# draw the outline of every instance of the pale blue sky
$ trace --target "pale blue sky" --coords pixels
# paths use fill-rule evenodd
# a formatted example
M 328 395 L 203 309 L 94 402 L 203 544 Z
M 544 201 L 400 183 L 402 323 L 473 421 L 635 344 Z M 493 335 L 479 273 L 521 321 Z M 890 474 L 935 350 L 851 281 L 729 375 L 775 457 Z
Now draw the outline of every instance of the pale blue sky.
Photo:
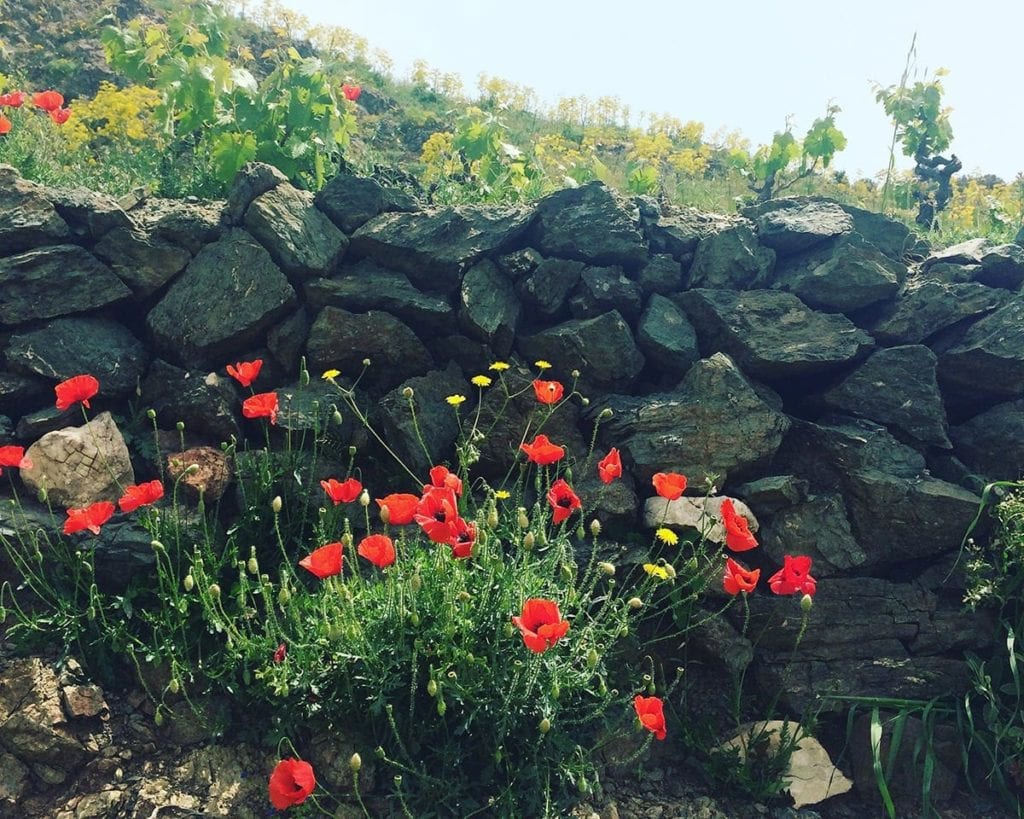
M 413 60 L 419 56 L 441 71 L 460 73 L 469 92 L 476 94 L 476 77 L 481 71 L 532 87 L 543 101 L 551 104 L 560 96 L 617 96 L 635 112 L 646 110 L 704 122 L 709 133 L 722 126 L 739 130 L 755 145 L 768 141 L 791 113 L 799 136 L 832 98 L 843 110 L 837 121 L 850 143 L 836 158 L 835 165 L 857 176 L 873 175 L 887 165 L 891 128 L 869 82 L 886 85 L 898 83 L 912 36 L 916 30 L 918 71 L 945 66 L 945 102 L 953 108 L 954 148 L 967 170 L 995 173 L 1009 181 L 1024 168 L 1024 2 L 1020 0 L 930 0 L 865 0 L 762 2 L 716 0 L 615 3 L 604 0 L 334 0 L 282 0 L 315 21 L 344 25 L 392 55 L 396 75 L 407 76 Z

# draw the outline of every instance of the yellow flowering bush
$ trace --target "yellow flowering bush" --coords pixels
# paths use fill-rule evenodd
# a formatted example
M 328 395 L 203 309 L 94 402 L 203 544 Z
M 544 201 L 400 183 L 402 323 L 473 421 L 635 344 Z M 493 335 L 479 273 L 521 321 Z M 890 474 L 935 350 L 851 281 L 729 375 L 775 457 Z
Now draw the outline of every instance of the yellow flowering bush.
M 119 88 L 108 82 L 103 82 L 93 99 L 76 100 L 74 107 L 75 116 L 66 124 L 64 132 L 70 148 L 75 151 L 86 147 L 94 147 L 105 142 L 124 147 L 148 141 L 159 143 L 159 130 L 154 112 L 161 99 L 158 91 L 138 85 Z

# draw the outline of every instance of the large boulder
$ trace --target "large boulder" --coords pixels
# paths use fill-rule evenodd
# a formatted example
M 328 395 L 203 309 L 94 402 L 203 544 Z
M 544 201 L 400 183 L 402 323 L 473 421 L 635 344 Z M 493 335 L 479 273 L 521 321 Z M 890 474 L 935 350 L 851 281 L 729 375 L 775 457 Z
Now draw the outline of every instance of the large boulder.
M 55 209 L 40 186 L 22 179 L 13 167 L 0 164 L 0 257 L 48 244 L 57 244 L 71 239 L 71 230 Z
M 798 197 L 777 199 L 743 210 L 743 215 L 755 222 L 761 244 L 773 249 L 782 257 L 803 251 L 854 230 L 854 219 L 835 202 L 811 197 Z
M 110 264 L 115 273 L 130 287 L 137 297 L 146 297 L 160 289 L 186 266 L 192 257 L 190 252 L 157 236 L 126 227 L 116 227 L 106 233 L 94 249 L 96 255 Z
M 582 383 L 601 389 L 624 389 L 636 380 L 644 366 L 644 359 L 636 345 L 627 324 L 619 313 L 613 310 L 595 318 L 568 321 L 529 336 L 519 336 L 518 351 L 529 360 L 544 359 L 564 369 L 580 370 Z
M 950 448 L 945 411 L 936 378 L 937 357 L 930 349 L 922 345 L 909 345 L 878 350 L 839 383 L 823 395 L 825 404 L 841 412 L 867 418 L 897 430 L 924 444 Z
M 460 290 L 460 305 L 458 319 L 460 327 L 467 336 L 485 343 L 500 357 L 507 356 L 513 345 L 521 311 L 521 307 L 511 282 L 503 272 L 491 261 L 485 260 L 476 264 L 465 273 Z
M 709 236 L 736 225 L 740 221 L 739 217 L 705 213 L 693 208 L 671 208 L 663 212 L 641 213 L 643 229 L 649 240 L 651 252 L 655 254 L 667 254 L 679 262 L 689 263 L 701 240 Z
M 74 236 L 87 241 L 97 241 L 114 228 L 133 228 L 133 222 L 114 197 L 82 187 L 70 188 L 48 189 L 46 195 L 60 216 L 65 220 Z
M 223 367 L 219 368 L 221 374 L 190 371 L 176 367 L 160 359 L 153 363 L 142 385 L 141 405 L 156 412 L 156 423 L 163 429 L 172 429 L 181 421 L 187 432 L 211 443 L 242 439 L 242 434 L 237 418 L 240 406 L 240 400 L 232 380 L 223 374 Z
M 1001 480 L 1018 480 L 1024 477 L 1024 398 L 999 404 L 971 418 L 950 431 L 956 456 L 965 464 L 990 481 Z
M 1011 299 L 1010 293 L 975 283 L 949 283 L 926 279 L 915 278 L 892 300 L 883 304 L 865 327 L 879 343 L 889 345 L 914 344 L 924 343 L 938 333 L 966 319 L 977 318 L 993 311 Z
M 867 563 L 867 556 L 853 535 L 842 496 L 835 491 L 812 495 L 777 512 L 759 537 L 763 553 L 781 565 L 785 555 L 806 555 L 812 557 L 815 577 L 829 577 L 845 571 L 862 567 Z
M 12 335 L 4 355 L 9 368 L 16 372 L 39 375 L 59 382 L 84 372 L 96 377 L 105 396 L 124 396 L 134 391 L 148 363 L 149 354 L 142 343 L 124 326 L 108 319 L 71 317 L 56 319 L 33 330 Z
M 83 507 L 100 500 L 116 501 L 121 495 L 123 487 L 135 483 L 134 474 L 125 440 L 110 414 L 105 412 L 80 427 L 66 427 L 46 434 L 27 449 L 25 455 L 32 463 L 32 467 L 20 470 L 20 476 L 24 483 L 37 492 L 46 491 L 49 502 L 59 507 Z
M 12 326 L 38 319 L 50 318 L 93 310 L 120 302 L 131 296 L 131 291 L 108 267 L 87 251 L 75 245 L 55 245 L 30 250 L 0 259 L 0 324 Z
M 592 318 L 614 309 L 618 311 L 627 322 L 633 323 L 640 313 L 642 302 L 642 293 L 638 284 L 624 275 L 620 266 L 610 267 L 588 267 L 582 272 L 581 279 L 569 301 L 570 313 L 577 319 Z
M 636 341 L 649 366 L 661 376 L 680 379 L 700 357 L 696 332 L 686 315 L 669 299 L 655 293 L 650 298 L 637 326 Z
M 143 232 L 185 249 L 194 255 L 205 245 L 218 240 L 225 232 L 222 217 L 223 202 L 202 200 L 189 197 L 185 199 L 167 199 L 147 198 L 129 211 L 132 219 Z
M 368 221 L 352 235 L 351 254 L 357 257 L 368 257 L 384 267 L 405 273 L 416 287 L 427 291 L 451 294 L 458 290 L 463 272 L 485 256 L 504 252 L 524 234 L 532 219 L 533 213 L 529 210 L 478 206 L 417 213 L 384 213 Z
M 1009 290 L 1019 290 L 1024 282 L 1024 248 L 1016 244 L 1006 244 L 989 249 L 982 257 L 980 270 L 976 275 L 975 280 L 991 287 L 1003 288 Z
M 698 245 L 689 273 L 689 286 L 695 288 L 717 288 L 741 290 L 762 288 L 768 286 L 775 263 L 776 255 L 774 250 L 760 245 L 751 224 L 745 221 L 704 237 Z
M 697 331 L 703 349 L 724 351 L 732 356 L 743 371 L 755 378 L 776 381 L 834 371 L 863 357 L 873 346 L 872 338 L 856 327 L 843 315 L 812 311 L 797 297 L 787 293 L 764 290 L 737 291 L 716 289 L 697 289 L 678 294 L 674 299 L 687 313 Z
M 982 397 L 1015 398 L 1024 395 L 1024 293 L 1013 298 L 1001 307 L 973 324 L 960 341 L 939 356 L 939 380 L 950 389 Z
M 424 374 L 433 368 L 433 360 L 421 341 L 410 328 L 388 313 L 373 311 L 357 314 L 329 306 L 322 309 L 314 321 L 306 344 L 310 368 L 314 373 L 336 368 L 347 378 L 353 378 L 363 371 L 363 361 L 369 359 L 371 363 L 360 381 L 360 385 L 372 390 L 387 391 L 411 377 Z
M 205 246 L 147 316 L 147 327 L 159 352 L 170 361 L 189 367 L 221 367 L 235 355 L 250 346 L 293 307 L 297 295 L 267 251 L 242 230 L 234 229 L 216 242 Z
M 776 452 L 790 424 L 786 415 L 767 403 L 728 356 L 718 353 L 697 363 L 688 372 L 675 391 L 639 397 L 622 395 L 611 395 L 593 405 L 587 414 L 595 419 L 606 407 L 613 415 L 601 424 L 601 441 L 607 445 L 618 447 L 626 461 L 633 464 L 640 480 L 647 481 L 658 471 L 678 471 L 688 476 L 691 485 L 699 486 L 706 476 L 716 475 L 720 485 L 737 476 L 751 473 L 755 466 L 765 464 Z
M 538 204 L 536 221 L 532 234 L 531 244 L 545 255 L 578 260 L 597 266 L 619 265 L 628 270 L 635 270 L 647 262 L 648 251 L 639 228 L 639 213 L 635 205 L 621 199 L 610 189 L 601 182 L 592 182 L 577 188 L 567 188 L 549 195 Z
M 311 277 L 332 274 L 348 247 L 348 238 L 315 206 L 313 194 L 282 183 L 256 198 L 248 207 L 244 220 L 246 228 L 264 246 L 286 275 L 296 281 L 303 281 Z
M 385 187 L 372 178 L 360 177 L 341 172 L 331 179 L 316 195 L 316 205 L 345 233 L 350 234 L 374 217 L 383 212 L 411 212 L 417 210 L 417 204 L 412 197 L 398 189 Z
M 523 306 L 528 314 L 535 314 L 543 319 L 553 318 L 564 309 L 570 292 L 577 286 L 586 267 L 583 262 L 563 259 L 543 259 L 525 275 L 516 281 L 516 290 Z

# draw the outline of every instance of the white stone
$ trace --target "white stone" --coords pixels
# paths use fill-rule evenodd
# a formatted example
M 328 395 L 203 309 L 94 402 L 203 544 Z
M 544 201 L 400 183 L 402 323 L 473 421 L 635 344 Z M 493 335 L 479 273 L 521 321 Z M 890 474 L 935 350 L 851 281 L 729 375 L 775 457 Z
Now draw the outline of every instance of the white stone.
M 692 497 L 684 496 L 672 502 L 658 496 L 646 499 L 644 510 L 644 526 L 655 528 L 664 526 L 696 529 L 702 532 L 708 541 L 719 544 L 724 543 L 725 537 L 724 527 L 721 522 L 720 509 L 725 496 L 707 497 Z M 749 508 L 741 501 L 733 498 L 734 510 L 741 516 L 746 518 L 751 532 L 756 533 L 759 527 L 758 521 Z

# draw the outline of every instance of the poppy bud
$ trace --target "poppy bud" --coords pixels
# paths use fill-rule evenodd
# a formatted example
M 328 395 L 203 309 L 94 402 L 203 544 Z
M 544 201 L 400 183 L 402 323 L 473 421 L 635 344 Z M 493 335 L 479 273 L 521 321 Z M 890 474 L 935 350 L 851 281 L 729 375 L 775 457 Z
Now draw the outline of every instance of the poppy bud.
M 578 789 L 581 794 L 585 794 L 589 792 L 589 785 L 586 779 L 581 775 L 577 781 L 577 785 Z
M 525 508 L 521 507 L 518 510 L 518 525 L 521 529 L 525 529 L 529 528 L 529 519 L 526 513 Z
M 338 426 L 342 425 L 343 421 L 342 415 L 339 410 L 335 408 L 332 413 L 331 418 L 332 423 Z
M 156 411 L 150 407 L 146 412 L 147 417 L 151 420 L 156 420 Z
M 614 575 L 616 571 L 616 567 L 612 563 L 608 562 L 601 562 L 597 565 L 601 570 L 603 572 L 609 577 Z
M 171 679 L 168 685 L 168 689 L 170 693 L 175 694 L 179 693 L 180 689 L 180 683 L 177 677 Z
M 362 361 L 362 365 L 365 367 L 369 367 L 371 364 L 371 359 L 369 358 L 364 358 Z
M 563 580 L 567 582 L 571 581 L 573 577 L 573 571 L 571 567 L 567 564 L 562 564 L 560 568 L 560 573 Z
M 413 592 L 416 593 L 422 588 L 422 579 L 418 572 L 411 577 L 410 582 L 410 587 Z
M 38 492 L 38 499 L 40 503 L 46 504 L 48 495 L 47 491 L 45 487 L 41 487 Z
M 280 513 L 284 504 L 280 495 L 276 495 L 271 502 L 271 509 L 275 515 Z
M 304 368 L 302 368 L 299 373 L 299 380 L 300 386 L 304 387 L 309 385 L 310 381 L 310 376 L 308 370 Z
M 498 528 L 499 519 L 497 508 L 492 506 L 488 511 L 486 521 L 487 526 L 492 529 Z
M 162 710 L 158 709 L 154 715 L 154 722 L 157 727 L 162 726 L 164 722 L 164 718 Z
M 415 626 L 419 625 L 421 621 L 420 617 L 418 613 L 414 611 L 410 613 L 409 617 L 409 621 L 411 625 Z
M 247 569 L 250 574 L 255 575 L 259 575 L 259 567 L 258 562 L 255 556 L 251 556 L 247 562 Z
M 221 593 L 221 589 L 218 584 L 214 583 L 209 586 L 208 591 L 211 597 L 215 600 L 219 600 Z
M 505 635 L 506 637 L 510 637 L 515 634 L 515 628 L 511 622 L 507 622 L 504 627 Z
M 554 682 L 551 687 L 550 692 L 551 697 L 557 701 L 560 697 L 560 693 L 561 693 L 559 684 L 556 682 Z
M 583 397 L 582 396 L 581 401 L 582 406 L 586 407 L 589 406 L 590 400 L 588 397 Z
M 291 594 L 287 587 L 282 586 L 278 594 L 277 601 L 280 606 L 284 606 L 290 601 Z
M 605 407 L 600 413 L 598 417 L 599 420 L 604 420 L 613 417 L 613 411 L 610 407 Z
M 87 620 L 91 621 L 95 620 L 96 615 L 96 611 L 94 607 L 90 605 L 87 609 Z
M 570 374 L 572 378 L 576 379 L 580 377 L 580 371 L 577 369 L 573 369 Z
M 458 593 L 457 599 L 461 602 L 466 602 L 470 600 L 471 596 L 469 592 L 463 590 Z
M 587 665 L 589 669 L 595 668 L 599 661 L 599 656 L 595 648 L 591 648 L 587 656 Z
M 412 387 L 406 386 L 402 391 L 402 395 L 407 399 L 412 399 L 414 395 L 414 391 Z
M 813 605 L 813 597 L 809 594 L 804 594 L 802 598 L 800 603 L 802 611 L 806 613 L 810 611 Z
M 627 602 L 628 606 L 632 609 L 637 610 L 642 608 L 643 604 L 642 600 L 638 597 L 631 597 Z
M 348 450 L 348 454 L 352 457 L 356 456 L 357 451 L 357 447 L 353 446 L 349 446 Z
M 438 685 L 435 679 L 429 679 L 426 689 L 429 696 L 433 697 L 437 695 L 438 691 Z
M 629 631 L 628 626 L 624 625 L 620 629 L 618 634 L 620 638 L 624 638 L 628 636 Z
M 380 508 L 379 512 L 379 516 L 382 522 L 386 525 L 390 524 L 390 512 L 389 507 L 385 505 Z
M 438 699 L 436 708 L 438 715 L 442 716 L 446 713 L 447 707 L 445 701 L 442 699 Z
M 533 549 L 535 544 L 535 536 L 533 532 L 527 532 L 523 539 L 522 545 L 525 550 L 529 551 Z
M 157 540 L 152 540 L 150 545 L 153 550 L 158 552 L 164 550 L 164 546 L 161 541 Z
M 191 574 L 187 574 L 183 580 L 183 586 L 186 592 L 191 592 L 194 587 L 194 579 Z
M 366 507 L 370 505 L 371 500 L 368 491 L 364 489 L 359 498 L 359 502 L 361 506 Z
M 666 563 L 663 567 L 669 579 L 674 579 L 676 576 L 676 571 L 670 563 Z
M 591 534 L 594 538 L 598 537 L 601 531 L 601 524 L 599 520 L 595 518 L 591 521 L 590 526 L 590 530 Z
M 354 752 L 350 758 L 349 762 L 349 766 L 353 773 L 357 773 L 360 771 L 362 764 L 361 756 L 358 752 Z
M 541 734 L 546 734 L 550 731 L 551 727 L 551 721 L 547 718 L 543 718 L 538 725 L 538 729 Z

